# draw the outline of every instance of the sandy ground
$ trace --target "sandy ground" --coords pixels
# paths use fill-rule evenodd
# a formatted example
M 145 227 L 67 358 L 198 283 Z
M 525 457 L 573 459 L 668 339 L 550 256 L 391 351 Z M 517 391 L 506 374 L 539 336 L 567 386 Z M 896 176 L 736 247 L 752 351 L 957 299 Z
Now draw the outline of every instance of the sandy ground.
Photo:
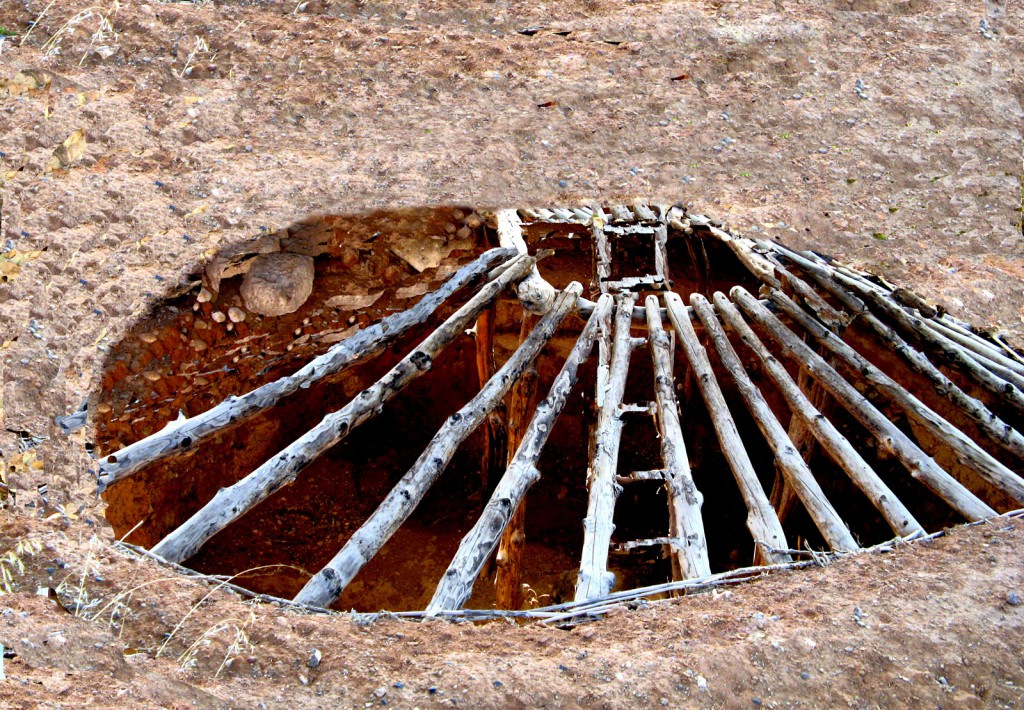
M 1021 231 L 1024 20 L 1011 4 L 864 0 L 805 3 L 568 2 L 551 5 L 491 2 L 326 3 L 237 2 L 188 4 L 17 0 L 0 5 L 0 26 L 17 35 L 0 44 L 0 155 L 4 183 L 0 243 L 0 373 L 3 379 L 0 455 L 18 503 L 4 512 L 4 551 L 33 538 L 47 543 L 5 604 L 0 641 L 15 648 L 2 689 L 11 703 L 76 703 L 94 696 L 99 704 L 332 704 L 617 705 L 703 703 L 1005 704 L 1022 701 L 1020 611 L 1005 600 L 1020 585 L 1020 531 L 992 527 L 1000 548 L 976 528 L 921 551 L 860 559 L 735 590 L 731 597 L 689 599 L 571 631 L 385 623 L 359 629 L 347 621 L 299 618 L 225 598 L 204 604 L 172 638 L 173 654 L 154 658 L 161 639 L 206 592 L 192 582 L 166 582 L 177 594 L 157 594 L 165 570 L 122 559 L 102 542 L 110 537 L 92 490 L 85 429 L 67 438 L 52 419 L 75 410 L 95 386 L 102 355 L 147 307 L 223 246 L 286 226 L 302 216 L 379 207 L 448 204 L 503 206 L 640 198 L 688 203 L 744 232 L 831 253 L 913 288 L 973 323 L 1006 330 L 1020 343 L 1024 298 L 1024 236 Z M 141 579 L 154 582 L 123 612 L 149 620 L 123 630 L 72 618 L 32 590 L 46 583 L 57 558 L 85 577 L 89 594 L 109 600 Z M 227 618 L 260 649 L 215 675 L 233 633 L 226 625 L 187 669 L 172 662 L 208 629 Z M 18 437 L 43 437 L 28 458 L 19 455 Z M 325 652 L 318 670 L 304 665 L 313 645 Z

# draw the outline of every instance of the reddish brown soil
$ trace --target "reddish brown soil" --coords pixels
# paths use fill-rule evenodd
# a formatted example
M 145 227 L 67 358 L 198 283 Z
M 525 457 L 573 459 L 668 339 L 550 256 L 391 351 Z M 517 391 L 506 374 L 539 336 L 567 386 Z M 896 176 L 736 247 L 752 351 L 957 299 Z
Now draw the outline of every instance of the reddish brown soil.
M 97 36 L 96 4 L 72 0 L 50 4 L 29 37 L 0 44 L 0 160 L 3 191 L 0 273 L 1 460 L 18 502 L 4 511 L 2 552 L 28 540 L 46 543 L 0 604 L 0 641 L 14 650 L 0 692 L 7 705 L 334 705 L 451 703 L 474 706 L 846 704 L 857 705 L 1020 705 L 1024 680 L 1020 615 L 1022 530 L 1001 522 L 885 556 L 860 556 L 823 569 L 785 575 L 719 595 L 677 600 L 568 631 L 492 624 L 477 627 L 383 621 L 361 628 L 348 620 L 298 616 L 215 593 L 174 630 L 207 589 L 112 551 L 102 505 L 94 499 L 85 429 L 68 438 L 52 423 L 98 389 L 105 354 L 163 294 L 221 248 L 314 214 L 438 204 L 513 205 L 641 198 L 685 202 L 744 231 L 826 251 L 910 286 L 967 320 L 1019 334 L 1024 299 L 1024 239 L 1021 229 L 1024 22 L 1015 4 L 852 0 L 771 3 L 569 2 L 551 6 L 517 3 L 312 3 L 300 14 L 290 2 L 165 4 L 128 0 L 110 18 L 116 36 Z M 62 583 L 82 602 L 100 598 L 96 610 L 139 583 L 117 625 L 77 618 L 32 591 Z M 49 5 L 39 0 L 18 0 L 0 5 L 0 26 L 22 33 Z M 24 456 L 13 431 L 48 438 Z M 234 630 L 238 626 L 252 644 L 227 652 Z M 199 640 L 195 664 L 174 661 Z M 317 670 L 305 665 L 314 646 L 324 655 Z M 156 656 L 165 633 L 173 633 L 165 655 Z M 88 6 L 93 15 L 65 24 Z

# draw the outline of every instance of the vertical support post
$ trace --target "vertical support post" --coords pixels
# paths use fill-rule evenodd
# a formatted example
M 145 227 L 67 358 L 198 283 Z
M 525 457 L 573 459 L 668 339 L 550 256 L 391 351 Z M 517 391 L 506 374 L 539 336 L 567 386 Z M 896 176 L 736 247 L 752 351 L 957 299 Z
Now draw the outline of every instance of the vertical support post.
M 511 610 L 520 609 L 522 605 L 522 574 L 525 543 L 526 501 L 524 497 L 517 507 L 499 543 L 497 555 L 497 572 L 495 586 L 497 608 Z M 536 363 L 532 362 L 512 389 L 508 417 L 507 440 L 507 464 L 511 465 L 536 407 L 538 373 Z M 521 343 L 526 339 L 531 325 L 537 319 L 524 311 L 520 339 Z

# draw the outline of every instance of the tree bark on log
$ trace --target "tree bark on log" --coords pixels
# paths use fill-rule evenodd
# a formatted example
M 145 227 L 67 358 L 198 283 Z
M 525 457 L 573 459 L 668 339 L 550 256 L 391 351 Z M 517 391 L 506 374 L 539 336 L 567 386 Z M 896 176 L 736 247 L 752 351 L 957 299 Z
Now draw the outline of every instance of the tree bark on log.
M 757 563 L 776 564 L 792 561 L 788 554 L 768 552 L 764 545 L 774 549 L 788 549 L 789 545 L 779 519 L 765 494 L 742 441 L 716 378 L 704 346 L 700 343 L 681 298 L 674 292 L 665 295 L 667 309 L 711 417 L 723 453 L 729 464 L 748 510 L 746 524 L 755 542 L 754 558 Z
M 856 418 L 876 437 L 880 447 L 895 454 L 915 479 L 919 480 L 969 520 L 976 521 L 996 515 L 996 511 L 979 499 L 937 464 L 850 384 L 744 289 L 736 286 L 732 291 L 733 297 L 748 315 L 762 326 L 778 344 L 819 382 Z
M 678 405 L 675 395 L 670 339 L 663 327 L 657 295 L 650 295 L 645 300 L 648 323 L 648 342 L 652 358 L 655 392 L 659 415 L 657 421 L 661 438 L 660 443 L 669 498 L 671 528 L 669 535 L 675 541 L 670 546 L 678 562 L 682 579 L 702 578 L 711 574 L 708 557 L 706 536 L 701 511 L 703 499 L 692 477 L 680 422 Z
M 806 463 L 793 446 L 785 431 L 759 390 L 749 378 L 738 355 L 729 341 L 709 302 L 700 294 L 691 294 L 691 305 L 704 325 L 713 343 L 721 361 L 732 377 L 764 437 L 775 454 L 777 465 L 790 482 L 810 516 L 828 544 L 835 550 L 855 550 L 860 549 L 844 522 L 827 499 Z M 722 294 L 716 292 L 716 302 Z
M 995 459 L 966 435 L 928 407 L 898 383 L 811 317 L 783 293 L 773 290 L 769 296 L 782 310 L 832 353 L 847 371 L 922 426 L 953 452 L 961 463 L 974 471 L 982 478 L 1020 503 L 1024 503 L 1024 479 Z
M 616 480 L 619 449 L 623 424 L 619 410 L 623 398 L 630 359 L 634 345 L 630 332 L 633 308 L 637 298 L 636 293 L 627 292 L 618 295 L 616 299 L 615 327 L 609 375 L 605 391 L 597 396 L 602 402 L 599 411 L 595 441 L 596 445 L 588 482 L 589 493 L 587 514 L 584 520 L 584 539 L 580 571 L 575 597 L 576 602 L 607 595 L 614 584 L 614 574 L 607 571 L 607 561 L 611 536 L 614 529 L 613 519 L 615 503 L 621 489 Z
M 775 384 L 796 419 L 802 422 L 824 449 L 868 498 L 899 537 L 914 537 L 925 534 L 924 529 L 911 513 L 849 442 L 819 410 L 791 377 L 785 367 L 774 356 L 746 323 L 732 304 L 722 298 L 716 300 L 722 320 L 758 357 L 763 370 Z
M 294 481 L 297 474 L 318 456 L 344 438 L 355 428 L 381 410 L 384 404 L 413 380 L 429 370 L 442 349 L 465 331 L 468 325 L 501 294 L 508 285 L 526 275 L 535 262 L 533 258 L 520 255 L 497 279 L 488 283 L 376 383 L 359 394 L 341 409 L 326 416 L 312 429 L 254 471 L 233 485 L 220 489 L 213 499 L 152 549 L 155 553 L 173 562 L 180 562 L 194 555 L 211 537 L 283 486 Z
M 868 310 L 865 303 L 845 290 L 824 268 L 819 271 L 805 268 L 805 272 L 822 288 L 838 298 L 845 296 L 844 304 L 854 313 L 885 343 L 897 353 L 911 369 L 926 377 L 934 386 L 938 395 L 947 397 L 967 415 L 982 434 L 991 441 L 1019 458 L 1024 458 L 1024 437 L 990 410 L 982 402 L 966 393 L 937 368 L 925 355 L 911 346 L 892 328 L 882 322 Z M 909 320 L 910 316 L 893 303 L 893 308 Z M 911 323 L 904 326 L 914 328 Z
M 239 397 L 231 397 L 203 413 L 180 422 L 172 422 L 160 431 L 107 456 L 99 463 L 98 492 L 102 493 L 110 485 L 157 461 L 189 449 L 210 436 L 239 425 L 248 418 L 278 403 L 281 399 L 380 352 L 391 342 L 417 325 L 425 322 L 442 303 L 465 286 L 477 282 L 497 263 L 506 264 L 516 253 L 511 249 L 493 249 L 485 253 L 472 263 L 461 268 L 439 289 L 426 295 L 415 307 L 387 317 L 340 342 L 293 374 L 262 386 Z
M 334 558 L 319 572 L 311 578 L 295 598 L 295 602 L 326 608 L 333 604 L 356 575 L 379 551 L 417 507 L 429 489 L 448 465 L 457 448 L 476 428 L 490 410 L 497 406 L 550 339 L 574 306 L 583 288 L 578 282 L 572 282 L 555 300 L 552 306 L 523 343 L 474 398 L 446 421 L 414 464 L 366 521 L 352 536 Z M 528 265 L 532 266 L 533 259 L 528 259 Z
M 526 502 L 524 498 L 520 503 L 512 517 L 498 546 L 495 591 L 497 606 L 503 609 L 520 609 L 522 605 L 522 578 L 523 558 L 526 536 Z M 535 363 L 531 363 L 518 382 L 512 389 L 510 405 L 508 411 L 508 431 L 506 471 L 522 441 L 532 413 L 536 407 L 536 398 L 538 374 Z M 520 338 L 521 343 L 526 339 L 529 325 L 535 318 L 524 312 Z
M 473 586 L 486 562 L 494 551 L 514 512 L 519 508 L 529 489 L 540 477 L 537 464 L 550 434 L 576 383 L 578 367 L 589 358 L 601 324 L 606 321 L 612 309 L 613 297 L 604 294 L 598 301 L 595 312 L 591 316 L 553 383 L 546 398 L 539 404 L 505 473 L 495 489 L 480 518 L 463 539 L 456 554 L 442 578 L 426 611 L 432 615 L 440 611 L 461 609 L 471 595 Z

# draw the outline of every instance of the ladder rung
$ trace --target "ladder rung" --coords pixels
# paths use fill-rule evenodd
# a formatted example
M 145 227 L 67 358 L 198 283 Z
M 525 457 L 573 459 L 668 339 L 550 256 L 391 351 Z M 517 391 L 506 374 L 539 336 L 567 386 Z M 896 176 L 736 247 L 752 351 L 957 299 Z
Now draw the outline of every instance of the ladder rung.
M 615 281 L 606 281 L 605 284 L 609 290 L 626 290 L 630 291 L 649 290 L 663 290 L 667 287 L 664 278 L 658 274 L 638 277 L 628 277 Z
M 637 548 L 667 545 L 671 545 L 678 548 L 684 546 L 684 542 L 681 538 L 665 537 L 630 541 L 613 544 L 613 548 L 620 551 L 628 551 Z
M 665 480 L 666 471 L 660 468 L 659 470 L 635 471 L 626 476 L 617 476 L 617 483 L 622 484 L 634 483 L 641 481 L 661 481 Z
M 653 415 L 656 410 L 654 402 L 648 402 L 644 403 L 632 404 L 623 403 L 619 405 L 619 415 L 633 413 Z

